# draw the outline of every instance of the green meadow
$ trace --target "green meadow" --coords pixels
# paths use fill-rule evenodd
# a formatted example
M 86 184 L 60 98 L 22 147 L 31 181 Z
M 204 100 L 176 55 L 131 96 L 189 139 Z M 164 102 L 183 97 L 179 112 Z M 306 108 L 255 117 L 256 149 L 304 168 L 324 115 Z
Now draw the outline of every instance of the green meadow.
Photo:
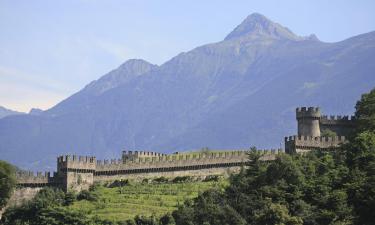
M 137 215 L 149 216 L 154 215 L 158 217 L 168 212 L 172 212 L 174 210 L 185 201 L 192 198 L 197 197 L 199 193 L 212 188 L 224 189 L 227 185 L 229 181 L 223 180 L 206 182 L 200 181 L 193 181 L 181 183 L 132 183 L 119 187 L 108 187 L 105 185 L 97 186 L 93 192 L 97 197 L 97 199 L 92 201 L 84 200 L 76 201 L 70 206 L 68 208 L 75 211 L 82 211 L 93 216 L 97 216 L 101 219 L 105 219 L 113 221 L 123 221 L 128 219 L 132 219 Z

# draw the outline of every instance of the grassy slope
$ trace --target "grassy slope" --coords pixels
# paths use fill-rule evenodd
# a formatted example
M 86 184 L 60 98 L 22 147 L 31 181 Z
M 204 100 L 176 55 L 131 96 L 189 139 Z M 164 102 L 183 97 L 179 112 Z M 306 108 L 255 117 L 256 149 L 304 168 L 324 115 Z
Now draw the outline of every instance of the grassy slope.
M 144 215 L 149 216 L 153 214 L 157 216 L 170 212 L 177 208 L 178 205 L 183 203 L 186 199 L 190 199 L 196 197 L 198 193 L 214 187 L 219 188 L 223 188 L 227 183 L 227 181 L 213 182 L 200 182 L 183 183 L 150 184 L 136 183 L 123 187 L 122 194 L 119 187 L 114 188 L 100 187 L 95 191 L 99 196 L 99 200 L 95 202 L 91 202 L 84 200 L 75 202 L 72 206 L 68 206 L 73 210 L 79 210 L 90 211 L 92 215 L 96 215 L 103 219 L 107 219 L 111 220 L 120 221 L 132 218 L 137 215 Z

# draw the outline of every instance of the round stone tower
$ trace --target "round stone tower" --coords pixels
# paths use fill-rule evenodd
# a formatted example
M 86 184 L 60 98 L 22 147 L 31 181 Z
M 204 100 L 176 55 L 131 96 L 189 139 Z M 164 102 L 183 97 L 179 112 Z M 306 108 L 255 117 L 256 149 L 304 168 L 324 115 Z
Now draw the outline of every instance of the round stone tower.
M 296 116 L 298 123 L 298 135 L 301 136 L 309 136 L 316 137 L 320 136 L 320 128 L 319 123 L 321 115 L 320 110 L 318 107 L 313 107 L 305 108 L 307 107 L 296 108 Z

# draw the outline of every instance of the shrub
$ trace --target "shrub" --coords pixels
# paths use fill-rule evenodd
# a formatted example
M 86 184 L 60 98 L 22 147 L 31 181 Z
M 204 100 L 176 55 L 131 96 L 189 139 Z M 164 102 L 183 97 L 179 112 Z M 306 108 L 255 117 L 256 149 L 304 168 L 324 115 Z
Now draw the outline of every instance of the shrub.
M 179 176 L 175 177 L 172 181 L 174 183 L 179 183 L 190 182 L 194 179 L 190 176 Z
M 90 185 L 89 191 L 92 191 L 90 192 L 95 191 L 102 186 L 100 183 L 94 183 L 91 187 Z
M 169 179 L 163 176 L 161 177 L 155 178 L 153 181 L 153 182 L 158 183 L 166 183 L 170 180 Z
M 148 184 L 146 183 L 150 183 L 150 179 L 146 178 L 144 178 L 141 183 Z
M 78 200 L 82 200 L 93 201 L 97 201 L 98 199 L 98 197 L 96 193 L 85 190 L 83 190 L 78 194 L 77 199 Z
M 220 180 L 220 176 L 218 175 L 208 175 L 208 177 L 207 175 L 203 181 L 204 182 L 208 182 L 212 181 L 217 182 Z
M 72 192 L 67 192 L 65 195 L 65 199 L 64 204 L 65 206 L 69 206 L 69 205 L 73 204 L 73 203 L 77 198 L 76 193 Z
M 115 180 L 114 182 L 107 186 L 110 188 L 121 187 L 125 186 L 130 185 L 130 181 L 127 179 L 125 180 Z

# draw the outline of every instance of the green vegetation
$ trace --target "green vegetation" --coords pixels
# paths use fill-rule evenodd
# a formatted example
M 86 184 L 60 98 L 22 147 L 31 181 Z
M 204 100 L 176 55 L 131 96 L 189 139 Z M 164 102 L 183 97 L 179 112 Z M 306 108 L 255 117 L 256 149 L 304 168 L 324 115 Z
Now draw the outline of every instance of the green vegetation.
M 38 193 L 33 200 L 19 207 L 8 209 L 4 215 L 2 220 L 2 224 L 7 225 L 12 225 L 16 224 L 23 225 L 46 224 L 50 225 L 71 224 L 126 224 L 127 219 L 131 225 L 134 221 L 156 221 L 160 218 L 168 222 L 172 214 L 164 215 L 175 210 L 187 200 L 197 197 L 199 193 L 213 188 L 223 190 L 228 184 L 227 180 L 216 178 L 217 181 L 197 181 L 188 176 L 182 176 L 170 180 L 164 177 L 155 178 L 142 183 L 125 180 L 117 181 L 103 185 L 96 184 L 88 191 L 83 191 L 77 194 L 71 192 L 65 193 L 58 189 L 47 188 Z
M 165 181 L 165 178 L 157 178 L 154 182 L 146 184 L 144 183 L 131 183 L 121 187 L 114 187 L 110 188 L 102 186 L 97 187 L 95 191 L 93 191 L 94 195 L 99 196 L 97 201 L 84 200 L 75 202 L 69 208 L 74 211 L 78 211 L 82 209 L 87 213 L 90 213 L 97 216 L 102 219 L 107 219 L 113 221 L 123 221 L 129 219 L 133 219 L 136 215 L 149 216 L 154 215 L 159 217 L 167 212 L 171 212 L 181 205 L 187 200 L 197 197 L 198 193 L 214 187 L 221 188 L 225 185 L 225 182 L 190 182 L 186 183 L 179 181 L 182 179 L 176 179 L 180 182 L 175 182 Z
M 336 137 L 337 135 L 335 132 L 329 129 L 325 129 L 321 132 L 321 136 L 324 137 Z
M 9 199 L 13 190 L 15 186 L 15 169 L 13 166 L 6 162 L 0 160 L 0 209 L 4 207 Z

